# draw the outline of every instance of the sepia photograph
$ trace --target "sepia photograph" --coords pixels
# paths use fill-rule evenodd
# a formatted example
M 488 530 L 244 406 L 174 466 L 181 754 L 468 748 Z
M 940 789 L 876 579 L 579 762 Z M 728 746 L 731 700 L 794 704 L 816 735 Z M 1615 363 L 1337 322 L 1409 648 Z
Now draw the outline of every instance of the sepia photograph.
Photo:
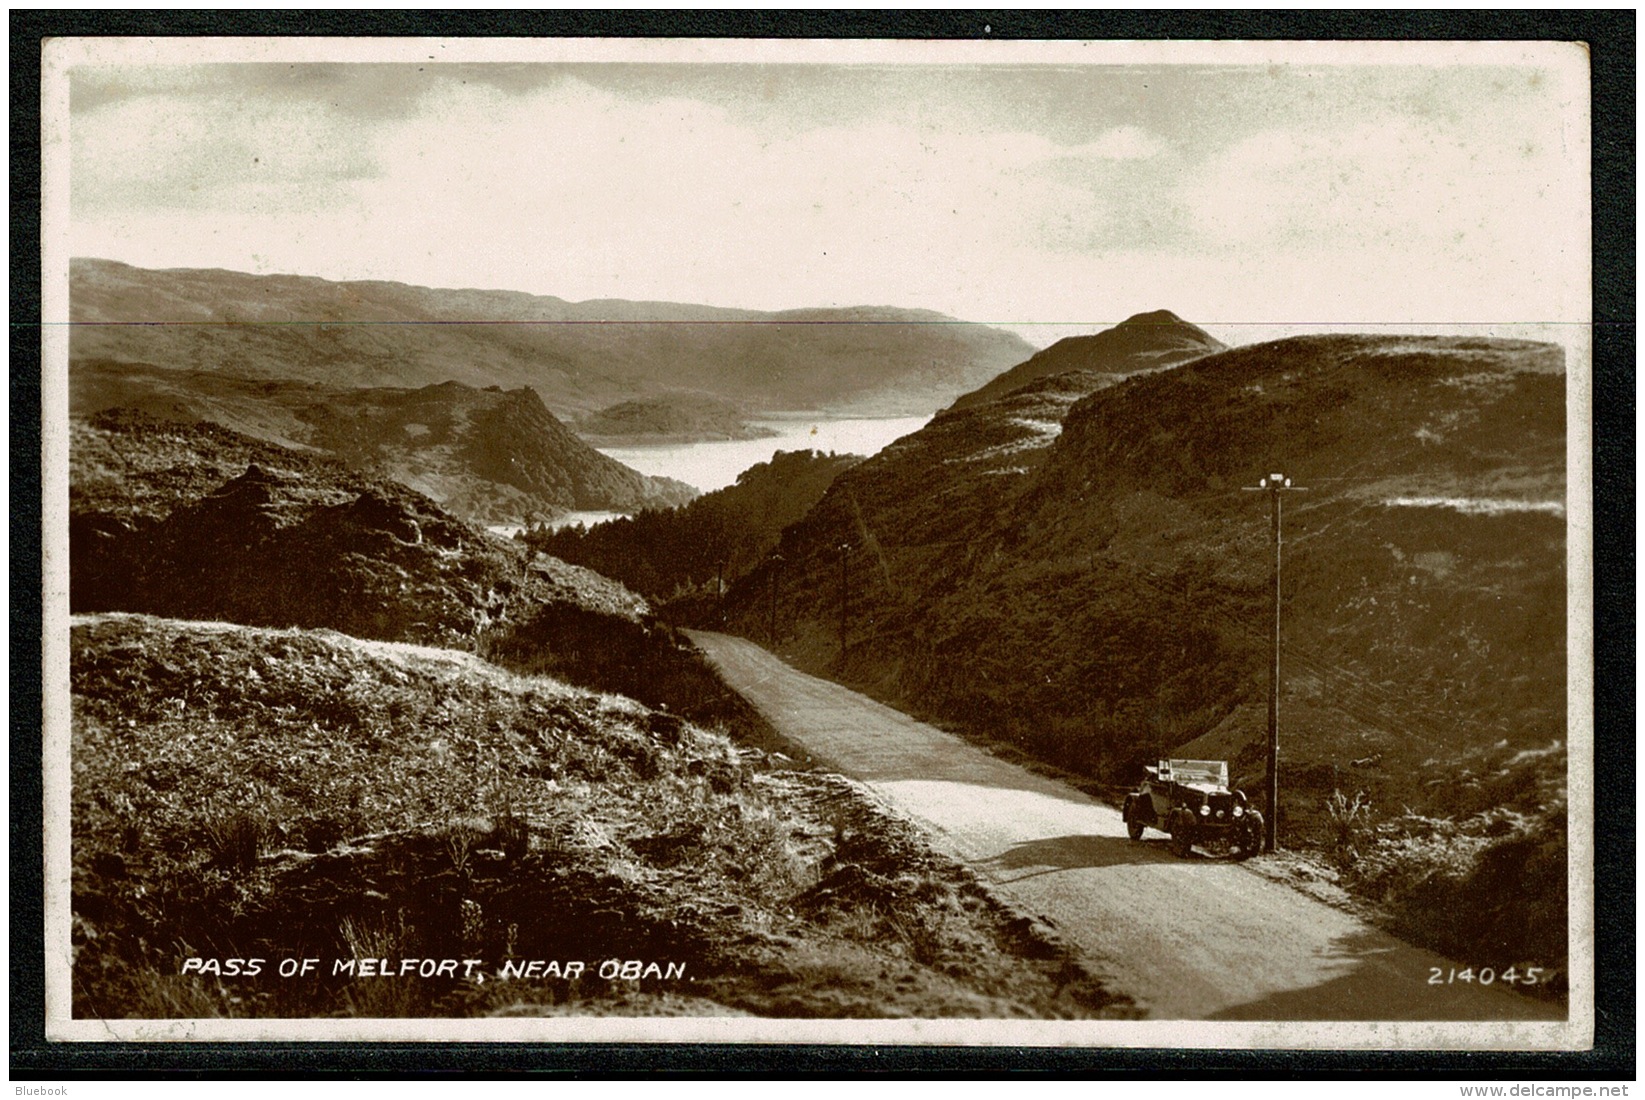
M 1570 1052 L 1593 1044 L 1595 1015 L 1591 181 L 1589 56 L 1580 43 L 253 38 L 51 38 L 42 52 L 46 1024 L 49 1039 L 917 1044 Z

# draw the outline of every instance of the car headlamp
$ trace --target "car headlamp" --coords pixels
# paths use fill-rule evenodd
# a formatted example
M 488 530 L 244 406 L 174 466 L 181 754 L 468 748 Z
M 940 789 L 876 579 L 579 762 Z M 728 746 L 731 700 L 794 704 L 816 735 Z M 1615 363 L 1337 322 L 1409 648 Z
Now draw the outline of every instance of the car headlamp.
M 1233 807 L 1232 814 L 1234 817 L 1238 817 L 1242 816 L 1244 811 L 1242 806 L 1237 804 Z
M 1199 808 L 1199 813 L 1204 816 L 1208 816 L 1212 810 L 1208 804 L 1202 804 Z

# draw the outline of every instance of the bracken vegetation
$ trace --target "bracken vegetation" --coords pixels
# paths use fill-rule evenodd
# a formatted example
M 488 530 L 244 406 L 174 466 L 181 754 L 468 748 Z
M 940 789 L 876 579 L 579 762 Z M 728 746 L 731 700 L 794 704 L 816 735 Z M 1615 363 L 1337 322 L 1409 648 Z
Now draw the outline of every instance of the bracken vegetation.
M 769 728 L 638 595 L 601 576 L 472 528 L 413 492 L 216 428 L 114 412 L 76 425 L 71 461 L 72 727 L 74 1013 L 80 1017 L 411 1016 L 572 1013 L 1051 1017 L 1127 1014 L 1050 930 L 1003 906 L 965 869 L 933 853 L 909 824 L 886 813 L 863 789 L 841 778 L 796 771 Z M 333 972 L 338 959 L 481 960 L 477 969 L 379 978 Z M 601 975 L 609 959 L 683 967 L 675 977 Z M 557 970 L 503 980 L 502 969 L 535 960 Z M 314 972 L 282 977 L 280 964 L 317 959 Z
M 841 778 L 773 769 L 764 755 L 664 712 L 542 678 L 516 676 L 469 655 L 302 630 L 267 630 L 119 615 L 76 618 L 73 640 L 74 1002 L 78 1017 L 675 1013 L 834 1016 L 1076 1016 L 1126 1013 L 1046 928 L 1002 907 L 961 867 L 930 852 L 907 823 L 887 816 L 861 788 Z M 473 974 L 371 978 L 332 973 L 336 959 L 483 959 Z M 589 963 L 577 978 L 499 978 L 503 966 L 532 959 Z M 683 964 L 683 979 L 599 977 L 606 959 Z M 181 972 L 187 958 L 266 960 L 257 976 Z M 313 975 L 280 977 L 281 961 L 320 959 Z

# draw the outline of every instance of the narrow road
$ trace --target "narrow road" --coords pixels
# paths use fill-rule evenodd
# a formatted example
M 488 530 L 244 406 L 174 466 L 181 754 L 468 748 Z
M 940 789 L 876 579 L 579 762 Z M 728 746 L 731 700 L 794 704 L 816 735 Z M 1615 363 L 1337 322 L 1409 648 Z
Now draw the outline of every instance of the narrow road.
M 838 685 L 797 671 L 750 640 L 695 630 L 689 635 L 724 675 L 782 734 L 844 774 L 864 780 L 890 803 L 925 827 L 939 848 L 971 865 L 1020 906 L 1047 917 L 1108 975 L 1110 989 L 1130 995 L 1155 1018 L 1254 1020 L 1542 1020 L 1563 1018 L 1560 1008 L 1494 987 L 1461 983 L 1430 985 L 1434 967 L 1447 976 L 1458 963 L 1415 948 L 1348 915 L 1231 862 L 1201 856 L 1180 860 L 1169 853 L 1163 836 L 1150 832 L 1142 843 L 1129 841 L 1118 812 L 1065 785 L 995 758 L 975 746 Z M 1499 960 L 1472 960 L 1475 966 L 1506 965 Z

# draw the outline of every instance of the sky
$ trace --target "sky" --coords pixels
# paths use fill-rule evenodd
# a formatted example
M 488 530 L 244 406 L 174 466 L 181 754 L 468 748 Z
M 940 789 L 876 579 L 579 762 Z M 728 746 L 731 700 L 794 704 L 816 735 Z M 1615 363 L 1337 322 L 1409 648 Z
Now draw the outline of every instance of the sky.
M 1588 318 L 1587 87 L 1569 46 L 1463 56 L 1465 63 L 1324 64 L 1311 54 L 1246 65 L 1195 54 L 1189 63 L 1133 63 L 1124 49 L 1093 50 L 1096 62 L 1015 52 L 1006 60 L 834 63 L 448 61 L 438 50 L 416 61 L 185 63 L 93 55 L 68 68 L 69 251 L 152 267 L 202 267 L 519 290 L 568 298 L 658 299 L 763 309 L 878 304 L 934 309 L 963 319 L 1058 335 L 1163 307 L 1220 333 L 1401 323 L 1453 328 L 1584 321 Z

